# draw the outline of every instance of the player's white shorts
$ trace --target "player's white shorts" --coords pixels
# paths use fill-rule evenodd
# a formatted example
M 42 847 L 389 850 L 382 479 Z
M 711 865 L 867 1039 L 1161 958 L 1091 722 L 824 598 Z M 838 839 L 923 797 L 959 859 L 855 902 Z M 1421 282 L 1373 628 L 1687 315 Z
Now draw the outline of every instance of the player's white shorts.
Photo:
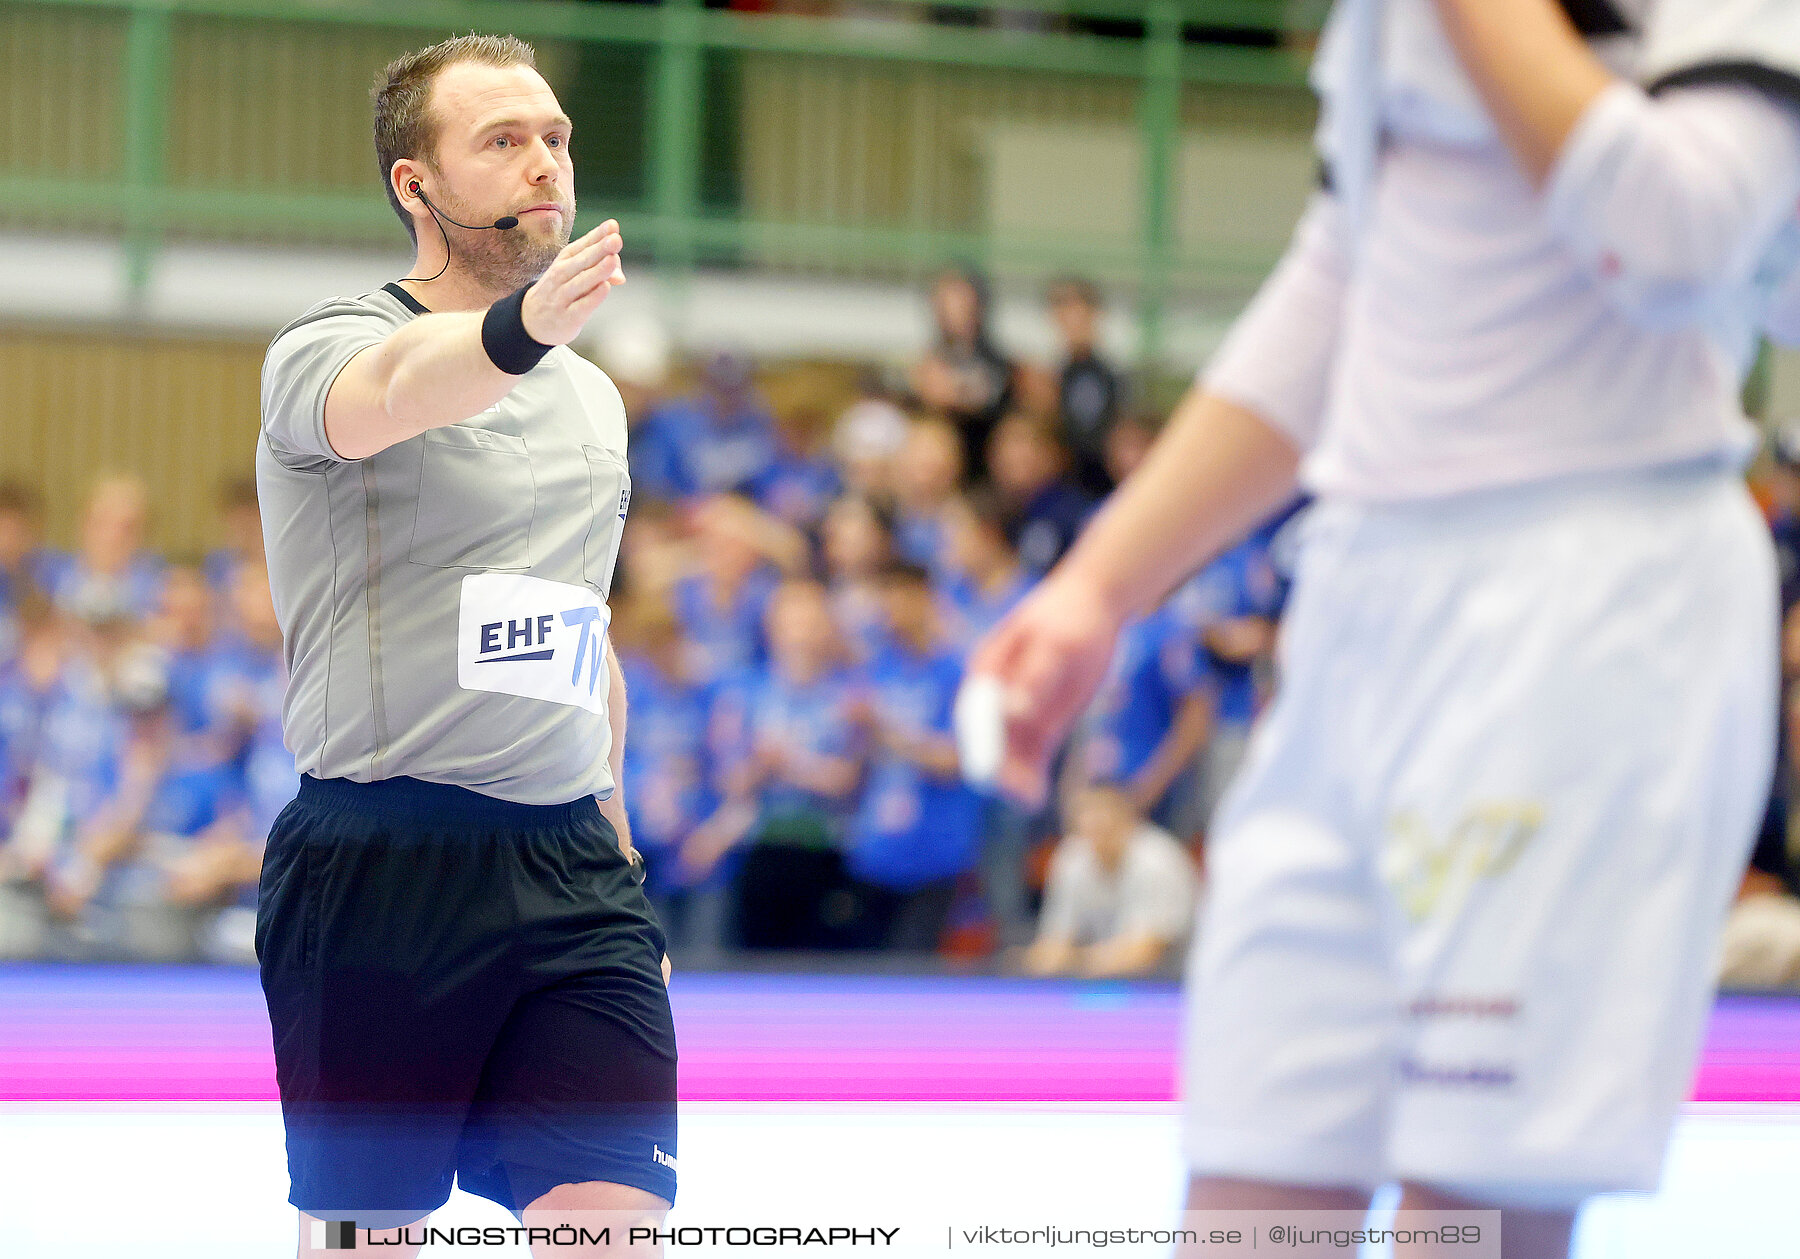
M 1280 647 L 1281 686 L 1212 828 L 1203 923 L 1190 961 L 1184 1053 L 1185 1151 L 1194 1172 L 1316 1185 L 1372 1185 L 1404 1178 L 1520 1205 L 1570 1202 L 1590 1191 L 1654 1187 L 1673 1117 L 1688 1087 L 1710 999 L 1719 930 L 1764 804 L 1775 742 L 1777 590 L 1769 533 L 1738 477 L 1715 466 L 1688 466 L 1394 506 L 1320 505 L 1311 518 Z

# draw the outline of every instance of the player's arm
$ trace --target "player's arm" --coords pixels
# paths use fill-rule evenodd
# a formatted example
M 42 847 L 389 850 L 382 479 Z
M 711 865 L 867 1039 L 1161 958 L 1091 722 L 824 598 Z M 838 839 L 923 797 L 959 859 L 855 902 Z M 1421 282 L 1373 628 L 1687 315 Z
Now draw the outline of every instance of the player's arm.
M 1614 76 L 1589 50 L 1562 7 L 1553 0 L 1436 0 L 1439 14 L 1464 66 L 1513 154 L 1533 182 L 1541 186 L 1580 116 L 1614 82 Z
M 1729 65 L 1746 65 L 1727 18 L 1716 32 L 1732 52 L 1723 65 L 1674 63 L 1657 76 L 1669 89 L 1648 91 L 1616 77 L 1594 56 L 1555 0 L 1434 0 L 1458 56 L 1519 167 L 1544 194 L 1547 222 L 1627 313 L 1661 326 L 1690 319 L 1711 289 L 1748 280 L 1800 194 L 1800 121 L 1789 93 L 1800 92 L 1800 79 L 1782 70 L 1735 79 Z M 1682 86 L 1682 70 L 1703 71 L 1692 86 Z M 1789 84 L 1778 97 L 1761 89 L 1769 82 Z
M 1155 606 L 1179 580 L 1293 497 L 1300 451 L 1286 434 L 1251 409 L 1198 386 L 1181 403 L 1146 461 L 1108 501 L 1064 560 L 977 649 L 969 672 L 999 676 L 1007 691 L 1007 730 L 999 784 L 1011 795 L 1033 803 L 1043 799 L 1046 769 L 1059 743 L 1103 679 L 1113 645 L 1123 623 Z
M 1058 567 L 975 650 L 969 673 L 996 676 L 1005 687 L 1008 719 L 999 785 L 1014 797 L 1034 802 L 1044 796 L 1046 767 L 1067 731 L 1100 684 L 1121 624 L 1155 606 L 1179 580 L 1231 544 L 1293 496 L 1301 451 L 1310 445 L 1323 413 L 1348 270 L 1339 210 L 1331 196 L 1319 195 L 1309 206 L 1287 254 L 1228 336 L 1203 380 L 1187 393 L 1144 462 L 1108 500 Z
M 496 366 L 483 337 L 490 310 L 423 314 L 354 356 L 332 382 L 324 407 L 325 435 L 334 453 L 346 460 L 362 459 L 428 430 L 473 416 L 504 398 L 521 378 Z M 616 222 L 609 220 L 566 246 L 540 279 L 526 293 L 516 315 L 526 337 L 544 347 L 565 344 L 577 336 L 613 286 L 624 281 L 619 255 L 622 243 Z M 495 306 L 498 329 L 489 328 L 489 337 L 506 334 L 504 299 Z

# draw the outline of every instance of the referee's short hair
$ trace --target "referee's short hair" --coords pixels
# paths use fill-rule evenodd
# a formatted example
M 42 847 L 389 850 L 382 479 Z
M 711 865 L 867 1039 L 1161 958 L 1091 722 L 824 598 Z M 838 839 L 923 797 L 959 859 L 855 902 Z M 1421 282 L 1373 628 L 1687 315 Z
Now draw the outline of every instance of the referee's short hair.
M 429 108 L 432 88 L 437 74 L 450 65 L 470 61 L 497 67 L 522 66 L 537 68 L 533 47 L 511 35 L 472 34 L 457 36 L 395 59 L 380 73 L 373 88 L 374 116 L 373 135 L 380 176 L 390 204 L 410 235 L 416 240 L 415 224 L 398 199 L 390 173 L 395 161 L 409 156 L 435 166 L 438 121 Z

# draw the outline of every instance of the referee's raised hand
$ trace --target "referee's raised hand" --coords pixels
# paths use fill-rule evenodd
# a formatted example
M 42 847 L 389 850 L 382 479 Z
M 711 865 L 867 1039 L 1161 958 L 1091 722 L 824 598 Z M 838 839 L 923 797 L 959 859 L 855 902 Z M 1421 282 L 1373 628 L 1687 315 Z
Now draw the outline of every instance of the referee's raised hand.
M 579 335 L 587 322 L 614 286 L 626 283 L 620 256 L 623 244 L 617 221 L 609 219 L 565 246 L 545 272 L 526 293 L 519 313 L 528 336 L 543 345 L 564 345 Z

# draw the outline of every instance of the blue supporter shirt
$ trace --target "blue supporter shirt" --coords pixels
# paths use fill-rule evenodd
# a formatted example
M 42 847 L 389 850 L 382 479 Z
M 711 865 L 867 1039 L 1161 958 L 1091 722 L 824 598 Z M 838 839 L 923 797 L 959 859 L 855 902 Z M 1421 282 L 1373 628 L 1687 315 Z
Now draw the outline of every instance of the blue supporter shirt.
M 900 756 L 877 750 L 870 765 L 852 830 L 847 862 L 854 876 L 894 891 L 908 891 L 958 875 L 974 864 L 984 802 L 956 776 L 938 777 Z M 947 735 L 951 729 L 951 712 L 963 670 L 958 658 L 947 651 L 920 655 L 896 643 L 873 661 L 864 673 L 870 700 L 883 722 L 918 734 Z
M 675 400 L 654 410 L 631 435 L 629 455 L 635 485 L 645 496 L 670 499 L 715 493 L 738 492 L 751 494 L 778 458 L 772 418 L 761 404 L 753 400 L 728 415 L 716 414 L 711 400 L 703 395 Z
M 189 837 L 212 825 L 235 803 L 241 793 L 241 769 L 229 755 L 226 741 L 237 718 L 232 702 L 236 677 L 235 652 L 217 646 L 171 653 L 166 661 L 169 714 L 173 739 L 170 764 L 145 815 L 146 830 Z
M 691 575 L 677 582 L 671 593 L 673 609 L 682 626 L 687 652 L 686 663 L 688 675 L 701 685 L 709 685 L 741 670 L 761 667 L 766 657 L 763 621 L 769 600 L 780 580 L 771 570 L 763 569 L 753 573 L 741 583 L 728 608 L 721 610 L 713 602 L 710 583 L 703 575 Z
M 215 823 L 240 799 L 240 782 L 234 766 L 224 763 L 172 769 L 161 781 L 144 815 L 144 831 L 192 838 Z
M 798 754 L 825 757 L 859 756 L 861 752 L 861 735 L 853 719 L 853 707 L 859 694 L 853 674 L 842 669 L 828 671 L 805 685 L 790 682 L 777 672 L 743 671 L 721 684 L 713 707 L 710 740 L 715 753 L 718 781 L 754 752 L 759 743 L 779 743 Z M 823 797 L 795 784 L 773 779 L 763 785 L 758 801 L 762 818 L 810 812 L 838 822 L 849 812 L 852 801 Z
M 945 637 L 965 654 L 1021 601 L 1034 585 L 1033 577 L 1021 567 L 1010 581 L 991 593 L 983 590 L 976 582 L 963 577 L 949 578 L 939 584 L 939 612 L 945 627 Z
M 0 568 L 0 665 L 12 659 L 18 645 L 19 631 L 16 617 L 28 584 L 47 594 L 53 587 L 54 578 L 68 560 L 59 553 L 39 549 L 27 555 L 23 562 L 23 577 Z
M 751 488 L 755 500 L 765 511 L 794 526 L 809 529 L 817 525 L 841 490 L 841 479 L 835 466 L 826 459 L 784 450 L 779 452 Z
M 1277 619 L 1285 602 L 1286 586 L 1270 559 L 1271 530 L 1264 529 L 1204 568 L 1172 597 L 1171 605 L 1198 635 L 1219 621 L 1250 616 Z M 1254 718 L 1258 700 L 1254 663 L 1228 661 L 1208 652 L 1208 661 L 1219 683 L 1218 718 L 1223 724 L 1246 725 Z
M 146 554 L 136 557 L 118 577 L 105 577 L 92 573 L 79 556 L 45 567 L 45 591 L 59 607 L 72 607 L 88 597 L 108 598 L 121 604 L 137 619 L 147 619 L 156 612 L 161 595 L 164 578 L 164 567 L 160 560 Z
M 222 598 L 228 597 L 232 586 L 245 562 L 243 557 L 229 548 L 221 547 L 210 552 L 203 558 L 202 569 L 205 581 L 214 594 Z
M 121 756 L 128 736 L 128 722 L 124 714 L 112 705 L 103 680 L 94 669 L 78 664 L 68 669 L 53 689 L 44 713 L 36 768 L 59 779 L 66 787 L 66 807 L 72 823 L 92 817 L 103 803 L 109 799 L 118 785 Z
M 45 548 L 40 548 L 27 555 L 24 561 L 27 582 L 33 584 L 46 595 L 51 594 L 73 565 L 73 559 L 65 553 Z M 11 573 L 0 569 L 0 609 L 15 608 L 24 593 Z
M 829 591 L 833 618 L 852 654 L 858 661 L 866 662 L 887 648 L 890 637 L 882 607 L 880 593 L 872 582 L 836 582 Z
M 177 736 L 190 744 L 183 752 L 197 760 L 218 753 L 213 741 L 231 717 L 225 704 L 234 669 L 233 652 L 210 646 L 205 649 L 170 653 L 167 659 L 167 681 L 169 702 Z
M 282 711 L 288 674 L 280 650 L 261 650 L 244 641 L 230 652 L 223 689 L 231 704 L 241 709 L 250 722 L 249 734 L 234 762 L 238 799 L 248 815 L 249 839 L 252 843 L 264 841 L 280 813 L 298 794 L 299 779 L 294 756 L 285 745 L 282 729 Z
M 894 521 L 894 538 L 896 549 L 903 559 L 926 568 L 936 579 L 945 571 L 948 534 L 940 514 L 923 515 L 901 512 Z
M 634 841 L 654 856 L 677 847 L 717 807 L 707 755 L 709 699 L 705 689 L 664 672 L 650 657 L 638 652 L 620 651 L 619 659 L 629 705 L 629 728 L 624 750 L 625 797 Z M 651 860 L 652 876 L 662 882 L 673 869 L 672 862 Z
M 1093 501 L 1068 482 L 1060 480 L 1042 488 L 1024 508 L 1010 530 L 1009 538 L 1022 564 L 1034 574 L 1041 575 L 1049 571 L 1074 542 L 1094 509 Z
M 1191 623 L 1166 607 L 1127 625 L 1122 631 L 1107 674 L 1088 712 L 1085 764 L 1089 781 L 1126 782 L 1144 767 L 1168 733 L 1183 703 L 1209 681 L 1205 655 Z

